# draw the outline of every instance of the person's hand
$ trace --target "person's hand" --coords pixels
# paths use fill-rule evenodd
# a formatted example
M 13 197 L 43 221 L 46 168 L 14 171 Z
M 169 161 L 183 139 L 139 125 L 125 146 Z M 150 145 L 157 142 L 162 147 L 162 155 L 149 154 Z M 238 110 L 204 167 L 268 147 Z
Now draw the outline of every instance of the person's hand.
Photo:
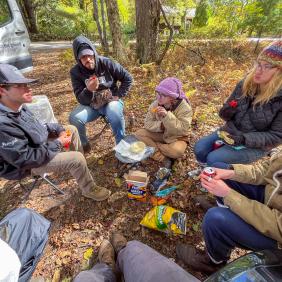
M 167 111 L 164 107 L 158 106 L 156 109 L 156 114 L 158 117 L 159 118 L 164 118 L 167 114 L 168 112 Z
M 66 130 L 65 132 L 64 130 L 63 133 L 62 131 L 57 139 L 61 144 L 64 147 L 70 146 L 69 145 L 71 141 L 71 137 L 73 136 L 67 134 Z
M 203 174 L 201 174 L 201 185 L 206 189 L 212 194 L 219 197 L 223 197 L 227 196 L 231 189 L 223 180 L 219 179 L 212 178 Z
M 213 168 L 215 170 L 216 176 L 215 174 L 214 179 L 218 180 L 220 179 L 224 180 L 222 179 L 228 179 L 232 178 L 235 174 L 234 170 L 229 169 L 225 169 Z
M 90 77 L 87 81 L 86 86 L 86 87 L 88 90 L 92 92 L 97 90 L 99 86 L 99 81 L 97 77 L 95 76 Z
M 228 137 L 229 138 L 230 138 L 235 142 L 231 145 L 235 146 L 238 146 L 246 144 L 245 143 L 245 139 L 243 135 L 233 135 L 229 134 Z

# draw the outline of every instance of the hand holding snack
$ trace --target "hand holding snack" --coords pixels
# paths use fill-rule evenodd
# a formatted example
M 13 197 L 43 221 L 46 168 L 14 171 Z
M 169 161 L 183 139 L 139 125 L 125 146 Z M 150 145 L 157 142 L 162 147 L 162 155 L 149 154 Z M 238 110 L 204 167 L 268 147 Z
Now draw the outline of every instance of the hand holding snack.
M 58 138 L 59 142 L 61 143 L 64 148 L 68 149 L 71 141 L 72 134 L 70 130 L 68 128 L 68 130 L 61 132 L 60 136 Z
M 233 139 L 229 137 L 229 133 L 225 131 L 218 131 L 218 135 L 222 140 L 223 138 L 224 142 L 230 145 L 234 145 L 234 141 Z
M 92 92 L 97 90 L 99 86 L 99 82 L 98 78 L 94 75 L 85 81 L 86 85 L 86 88 L 90 91 Z
M 163 118 L 167 115 L 167 111 L 164 107 L 158 106 L 156 110 L 156 113 L 159 118 Z

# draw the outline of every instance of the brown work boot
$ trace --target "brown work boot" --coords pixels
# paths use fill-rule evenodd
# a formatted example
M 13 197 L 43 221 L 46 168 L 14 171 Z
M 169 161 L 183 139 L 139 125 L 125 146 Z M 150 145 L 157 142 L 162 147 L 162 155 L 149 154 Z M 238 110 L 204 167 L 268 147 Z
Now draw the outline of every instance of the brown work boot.
M 212 262 L 208 254 L 204 251 L 198 249 L 193 246 L 189 245 L 182 244 L 178 244 L 176 247 L 176 252 L 177 258 L 184 262 L 187 266 L 197 271 L 199 271 L 209 275 L 215 272 L 225 265 L 225 261 L 224 263 L 216 264 Z
M 126 246 L 127 242 L 126 238 L 120 233 L 116 232 L 113 232 L 110 236 L 110 241 L 117 255 L 118 253 L 118 252 Z
M 108 265 L 115 271 L 115 252 L 113 247 L 111 243 L 107 240 L 103 240 L 103 242 L 101 243 L 98 255 L 98 259 L 100 263 L 104 263 Z
M 196 195 L 192 200 L 196 205 L 201 207 L 204 212 L 209 211 L 207 210 L 213 207 L 217 206 L 217 204 L 215 198 L 210 197 L 207 195 Z
M 82 193 L 84 197 L 90 198 L 96 201 L 103 201 L 107 199 L 111 195 L 111 191 L 103 187 L 99 186 L 95 184 L 92 189 L 92 190 L 86 193 Z

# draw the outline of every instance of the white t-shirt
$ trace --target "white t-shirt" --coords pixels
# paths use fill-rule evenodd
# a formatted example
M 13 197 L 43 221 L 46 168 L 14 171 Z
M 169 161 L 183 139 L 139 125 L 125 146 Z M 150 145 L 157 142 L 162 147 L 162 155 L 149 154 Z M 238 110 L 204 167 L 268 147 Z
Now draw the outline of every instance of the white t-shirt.
M 16 282 L 18 281 L 21 264 L 19 259 L 15 251 L 4 241 L 0 239 L 0 282 Z

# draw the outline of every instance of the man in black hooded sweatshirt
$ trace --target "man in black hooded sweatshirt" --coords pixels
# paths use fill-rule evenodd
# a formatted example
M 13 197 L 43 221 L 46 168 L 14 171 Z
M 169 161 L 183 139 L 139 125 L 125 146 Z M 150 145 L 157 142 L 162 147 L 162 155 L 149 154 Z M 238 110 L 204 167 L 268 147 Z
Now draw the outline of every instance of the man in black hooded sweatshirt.
M 123 139 L 125 135 L 125 124 L 123 112 L 123 101 L 120 99 L 126 95 L 132 83 L 132 77 L 121 65 L 108 58 L 98 55 L 94 46 L 89 39 L 83 36 L 77 36 L 73 42 L 73 51 L 77 63 L 70 71 L 71 80 L 74 93 L 79 104 L 71 113 L 69 119 L 70 123 L 77 127 L 79 134 L 85 153 L 89 152 L 91 149 L 86 133 L 85 125 L 101 116 L 106 116 L 110 123 L 114 134 L 116 143 Z M 108 93 L 103 96 L 105 103 L 96 105 L 97 97 L 103 93 Z

